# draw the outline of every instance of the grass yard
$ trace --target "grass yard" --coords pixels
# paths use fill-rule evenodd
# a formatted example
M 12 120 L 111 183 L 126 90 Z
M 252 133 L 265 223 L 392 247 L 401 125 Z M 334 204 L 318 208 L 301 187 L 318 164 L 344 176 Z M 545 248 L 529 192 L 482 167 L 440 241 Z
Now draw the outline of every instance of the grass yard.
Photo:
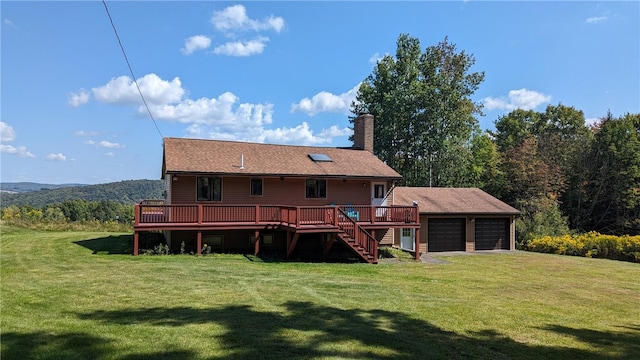
M 265 261 L 251 256 L 218 254 L 201 257 L 187 255 L 134 257 L 129 254 L 132 234 L 76 232 L 44 232 L 1 226 L 1 359 L 14 359 L 425 359 L 429 358 L 502 359 L 636 359 L 640 357 L 640 264 L 607 260 L 529 253 L 452 256 L 435 256 L 449 263 L 430 264 L 407 261 L 384 262 L 377 265 Z

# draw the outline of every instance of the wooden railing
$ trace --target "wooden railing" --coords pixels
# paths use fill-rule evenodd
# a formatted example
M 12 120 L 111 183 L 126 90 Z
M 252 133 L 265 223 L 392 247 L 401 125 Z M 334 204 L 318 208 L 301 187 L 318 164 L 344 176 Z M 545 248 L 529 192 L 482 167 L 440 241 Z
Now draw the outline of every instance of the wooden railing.
M 353 217 L 348 215 L 348 211 L 338 208 L 338 216 L 341 220 L 339 225 L 341 229 L 347 235 L 345 241 L 367 261 L 377 263 L 378 259 L 378 243 L 367 231 L 363 229 Z M 353 243 L 348 243 L 350 239 Z
M 322 206 L 290 206 L 268 205 L 211 205 L 205 204 L 183 205 L 166 205 L 146 201 L 135 205 L 135 220 L 134 225 L 189 224 L 193 225 L 223 223 L 229 224 L 240 223 L 271 224 L 286 224 L 297 227 L 309 225 L 332 225 L 337 226 L 347 218 L 355 222 L 364 224 L 389 223 L 418 223 L 418 209 L 414 206 L 380 206 L 358 205 Z

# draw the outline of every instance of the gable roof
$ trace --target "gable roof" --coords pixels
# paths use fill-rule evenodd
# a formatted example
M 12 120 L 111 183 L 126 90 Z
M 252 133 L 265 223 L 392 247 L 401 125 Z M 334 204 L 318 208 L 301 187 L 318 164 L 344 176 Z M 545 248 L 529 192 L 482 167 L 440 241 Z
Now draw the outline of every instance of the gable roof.
M 518 210 L 503 202 L 478 188 L 440 188 L 418 187 L 394 187 L 393 199 L 394 205 L 412 205 L 414 200 L 418 202 L 419 212 L 423 214 L 472 214 L 515 215 L 521 214 Z
M 368 178 L 401 179 L 401 175 L 388 166 L 369 151 L 357 150 L 344 148 L 280 145 L 227 141 L 194 139 L 176 138 L 164 138 L 163 170 L 162 177 L 167 173 L 226 174 L 230 175 L 281 176 L 361 177 Z M 326 154 L 332 161 L 313 161 L 308 154 Z

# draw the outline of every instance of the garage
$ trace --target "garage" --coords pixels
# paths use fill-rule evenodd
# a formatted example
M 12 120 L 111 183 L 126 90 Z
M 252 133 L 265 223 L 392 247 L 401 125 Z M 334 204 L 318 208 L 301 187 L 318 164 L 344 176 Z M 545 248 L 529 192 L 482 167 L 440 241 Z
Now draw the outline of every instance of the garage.
M 492 219 L 475 219 L 475 250 L 487 250 L 510 249 L 509 236 L 509 219 L 503 218 L 496 218 Z
M 465 251 L 465 218 L 433 218 L 428 220 L 428 252 L 447 251 Z

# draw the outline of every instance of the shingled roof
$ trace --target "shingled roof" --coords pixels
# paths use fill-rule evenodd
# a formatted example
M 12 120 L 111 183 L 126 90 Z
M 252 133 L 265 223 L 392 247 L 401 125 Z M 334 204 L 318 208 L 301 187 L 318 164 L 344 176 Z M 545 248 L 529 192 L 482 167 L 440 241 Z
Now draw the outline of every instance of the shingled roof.
M 307 176 L 400 179 L 400 175 L 370 152 L 345 148 L 280 145 L 227 141 L 176 138 L 164 138 L 163 173 L 177 174 L 182 173 L 211 174 L 277 176 Z M 326 154 L 332 161 L 315 161 L 310 158 L 309 154 Z
M 394 205 L 412 205 L 414 201 L 418 201 L 419 212 L 422 214 L 462 214 L 519 215 L 519 211 L 485 192 L 477 188 L 440 188 L 418 187 L 395 187 L 393 197 Z

